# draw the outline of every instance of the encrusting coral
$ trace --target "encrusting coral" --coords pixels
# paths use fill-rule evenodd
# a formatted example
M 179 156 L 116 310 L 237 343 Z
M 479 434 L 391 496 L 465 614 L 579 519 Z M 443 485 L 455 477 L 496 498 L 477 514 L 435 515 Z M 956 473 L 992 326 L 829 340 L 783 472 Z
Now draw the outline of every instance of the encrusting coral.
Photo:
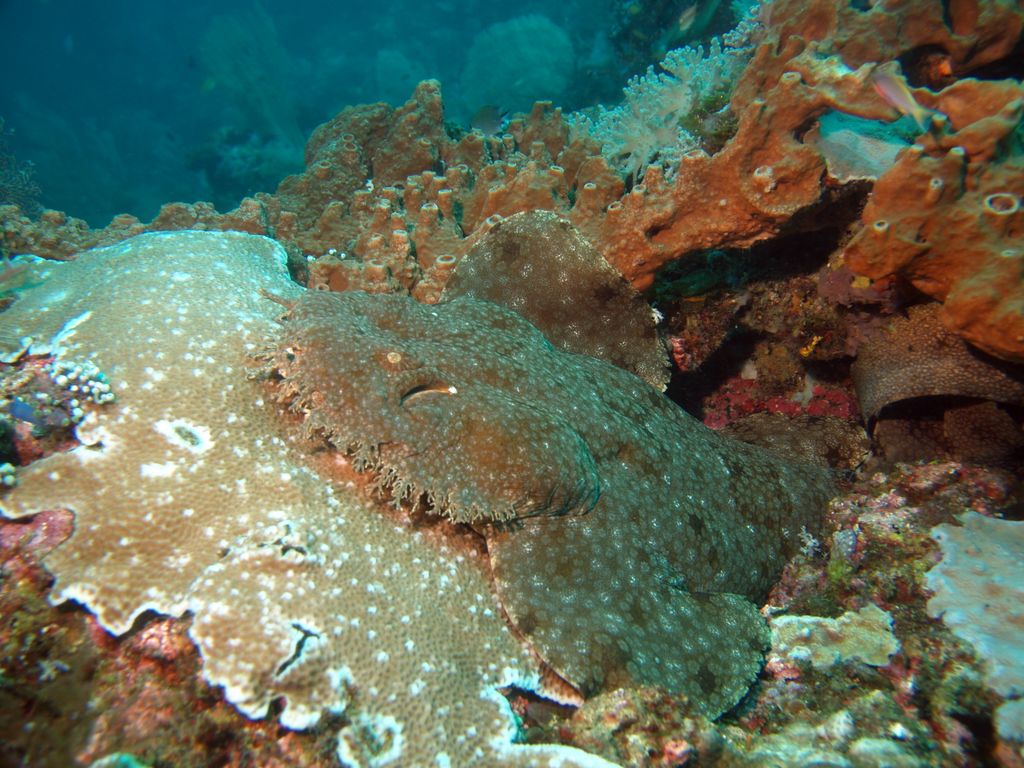
M 260 292 L 295 298 L 301 290 L 287 278 L 282 249 L 270 240 L 236 233 L 182 233 L 144 235 L 116 246 L 81 254 L 74 262 L 39 264 L 39 286 L 29 290 L 3 315 L 1 339 L 32 338 L 31 352 L 88 358 L 107 371 L 117 398 L 77 428 L 84 445 L 31 464 L 2 502 L 4 514 L 15 518 L 62 506 L 75 512 L 74 533 L 45 559 L 56 578 L 52 599 L 80 601 L 113 633 L 127 632 L 143 611 L 194 614 L 190 634 L 202 652 L 206 679 L 224 686 L 226 697 L 249 717 L 263 717 L 274 698 L 285 698 L 280 720 L 290 727 L 309 727 L 326 711 L 345 714 L 337 753 L 344 764 L 466 765 L 473 761 L 505 765 L 603 765 L 602 761 L 569 748 L 512 745 L 516 724 L 497 686 L 513 684 L 536 690 L 539 670 L 500 617 L 479 551 L 453 535 L 441 539 L 371 505 L 350 484 L 330 484 L 308 468 L 317 463 L 290 440 L 260 383 L 246 377 L 246 360 L 273 331 L 278 308 Z
M 930 615 L 940 618 L 957 635 L 972 645 L 983 661 L 986 683 L 1007 700 L 995 712 L 995 727 L 1006 740 L 1024 741 L 1024 660 L 1019 637 L 1019 626 L 1024 619 L 1022 579 L 1024 575 L 1024 522 L 987 517 L 968 510 L 959 520 L 960 525 L 943 524 L 932 529 L 932 535 L 941 545 L 942 559 L 927 575 L 927 586 L 934 593 L 927 605 Z

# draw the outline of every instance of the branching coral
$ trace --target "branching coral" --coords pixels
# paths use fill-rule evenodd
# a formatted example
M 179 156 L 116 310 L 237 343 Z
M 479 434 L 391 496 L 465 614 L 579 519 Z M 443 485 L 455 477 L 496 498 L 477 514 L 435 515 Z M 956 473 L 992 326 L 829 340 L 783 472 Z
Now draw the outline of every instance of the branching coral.
M 4 120 L 0 117 L 0 205 L 16 205 L 26 216 L 35 217 L 41 212 L 42 208 L 38 200 L 41 191 L 34 179 L 32 166 L 19 162 L 7 145 Z
M 683 154 L 701 145 L 701 135 L 695 135 L 694 122 L 725 107 L 736 80 L 749 59 L 752 50 L 747 39 L 749 29 L 744 28 L 723 39 L 713 38 L 706 51 L 702 46 L 681 48 L 671 51 L 658 65 L 661 71 L 649 68 L 645 75 L 632 78 L 624 89 L 624 103 L 613 108 L 600 107 L 593 118 L 584 113 L 573 115 L 570 121 L 575 130 L 592 137 L 600 143 L 602 154 L 617 168 L 629 177 L 639 179 L 648 165 L 658 163 L 671 169 L 678 166 Z

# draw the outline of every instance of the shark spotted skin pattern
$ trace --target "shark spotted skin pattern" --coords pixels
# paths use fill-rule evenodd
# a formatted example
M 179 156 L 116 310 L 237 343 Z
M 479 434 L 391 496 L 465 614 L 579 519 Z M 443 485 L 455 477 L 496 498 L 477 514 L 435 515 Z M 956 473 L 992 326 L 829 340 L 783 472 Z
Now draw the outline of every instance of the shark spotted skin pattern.
M 472 525 L 485 536 L 498 597 L 509 619 L 549 666 L 586 696 L 606 687 L 639 683 L 656 684 L 685 695 L 704 713 L 714 716 L 736 705 L 758 672 L 769 635 L 757 607 L 807 533 L 814 533 L 832 489 L 826 469 L 786 463 L 764 450 L 716 435 L 636 376 L 603 361 L 555 349 L 536 328 L 510 310 L 467 296 L 429 307 L 402 296 L 308 292 L 289 305 L 275 349 L 267 354 L 268 368 L 282 378 L 282 398 L 305 417 L 309 433 L 324 433 L 338 450 L 354 454 L 358 466 L 375 470 L 398 499 L 425 497 L 438 513 Z

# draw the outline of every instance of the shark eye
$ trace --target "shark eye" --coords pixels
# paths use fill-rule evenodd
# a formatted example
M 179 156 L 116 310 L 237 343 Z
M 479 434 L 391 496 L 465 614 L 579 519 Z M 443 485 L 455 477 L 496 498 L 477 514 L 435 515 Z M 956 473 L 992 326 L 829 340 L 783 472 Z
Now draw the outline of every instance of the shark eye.
M 406 405 L 436 395 L 455 395 L 458 391 L 455 386 L 446 384 L 442 382 L 429 382 L 419 384 L 410 388 L 403 393 L 400 398 L 400 405 Z

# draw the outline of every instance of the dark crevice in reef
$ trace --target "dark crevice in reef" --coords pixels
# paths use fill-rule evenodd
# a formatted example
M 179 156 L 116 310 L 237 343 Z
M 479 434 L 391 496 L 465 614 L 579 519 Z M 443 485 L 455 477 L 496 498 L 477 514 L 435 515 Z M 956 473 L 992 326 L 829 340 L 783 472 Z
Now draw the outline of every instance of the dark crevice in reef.
M 561 704 L 541 696 L 534 692 L 513 685 L 499 689 L 500 693 L 508 700 L 510 706 L 521 722 L 519 742 L 524 743 L 550 743 L 552 731 L 556 730 L 559 723 L 569 720 L 578 708 L 565 704 Z
M 687 302 L 702 302 L 705 307 L 728 301 L 736 302 L 738 307 L 720 345 L 695 371 L 683 372 L 674 367 L 666 393 L 671 399 L 693 415 L 700 417 L 703 400 L 740 372 L 764 334 L 743 324 L 743 312 L 750 292 L 765 284 L 782 282 L 811 274 L 822 268 L 840 245 L 845 234 L 845 228 L 829 228 L 783 236 L 744 250 L 702 252 L 669 264 L 660 273 L 647 298 L 668 318 L 686 314 Z M 827 379 L 843 378 L 846 372 L 845 364 L 815 365 L 815 375 Z
M 662 308 L 682 298 L 708 294 L 715 289 L 740 289 L 756 281 L 769 280 L 785 280 L 795 276 L 814 272 L 826 263 L 830 254 L 835 251 L 844 237 L 845 227 L 829 227 L 812 231 L 800 231 L 778 237 L 747 249 L 699 251 L 668 263 L 657 273 L 653 287 L 645 294 L 651 302 Z M 855 216 L 860 210 L 855 210 L 850 213 Z
M 997 766 L 1003 764 L 995 754 L 996 737 L 994 724 L 992 718 L 980 714 L 952 713 L 953 718 L 964 725 L 974 738 L 967 743 L 972 747 L 971 751 L 982 766 Z
M 724 342 L 703 364 L 697 371 L 684 373 L 675 368 L 666 391 L 666 395 L 694 417 L 700 419 L 703 415 L 703 402 L 730 378 L 738 374 L 753 352 L 757 339 L 756 334 L 737 331 L 737 335 Z
M 306 642 L 311 638 L 320 638 L 319 634 L 303 626 L 297 622 L 292 622 L 292 628 L 301 634 L 295 646 L 293 653 L 290 657 L 280 664 L 276 671 L 276 675 L 280 676 L 286 671 L 302 657 Z
M 1008 56 L 973 70 L 969 73 L 970 77 L 982 80 L 1024 79 L 1024 36 L 1022 36 L 1012 50 Z

